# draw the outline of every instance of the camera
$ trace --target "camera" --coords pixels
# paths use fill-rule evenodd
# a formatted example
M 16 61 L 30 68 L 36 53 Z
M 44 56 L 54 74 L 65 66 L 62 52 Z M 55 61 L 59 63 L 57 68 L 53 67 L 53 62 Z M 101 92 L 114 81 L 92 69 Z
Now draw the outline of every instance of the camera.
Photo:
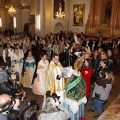
M 16 74 L 14 75 L 19 76 L 19 74 L 17 72 L 13 71 L 13 67 L 15 66 L 8 67 L 10 66 L 6 66 L 5 69 L 4 69 L 9 76 L 9 79 L 11 79 L 11 74 Z
M 104 72 L 102 71 L 99 72 L 101 78 L 105 78 L 106 76 Z

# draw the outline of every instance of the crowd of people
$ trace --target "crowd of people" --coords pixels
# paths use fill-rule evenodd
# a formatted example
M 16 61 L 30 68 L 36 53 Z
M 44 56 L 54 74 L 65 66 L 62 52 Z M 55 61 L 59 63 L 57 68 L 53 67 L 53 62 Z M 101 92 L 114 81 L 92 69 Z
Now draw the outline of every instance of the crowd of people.
M 0 38 L 0 53 L 2 58 L 3 56 L 4 65 L 11 68 L 13 73 L 18 73 L 18 78 L 17 83 L 23 85 L 23 87 L 32 88 L 33 93 L 35 94 L 44 96 L 43 106 L 48 100 L 52 106 L 48 112 L 50 114 L 51 108 L 56 110 L 52 112 L 59 112 L 60 108 L 57 109 L 55 108 L 59 106 L 55 104 L 57 100 L 51 95 L 46 97 L 46 91 L 49 91 L 51 94 L 54 93 L 58 96 L 60 96 L 59 101 L 61 102 L 62 108 L 64 107 L 65 114 L 63 116 L 64 120 L 69 119 L 74 120 L 74 119 L 78 120 L 84 116 L 84 106 L 89 100 L 91 90 L 91 86 L 93 86 L 93 92 L 92 97 L 93 99 L 91 109 L 88 109 L 88 112 L 94 112 L 95 109 L 99 114 L 93 117 L 97 118 L 103 113 L 102 107 L 109 97 L 109 94 L 111 90 L 114 79 L 114 75 L 113 73 L 115 69 L 117 69 L 120 73 L 119 67 L 115 68 L 119 65 L 120 49 L 120 38 L 116 39 L 110 38 L 105 38 L 101 35 L 97 37 L 93 36 L 87 36 L 82 33 L 76 34 L 71 32 L 67 33 L 61 31 L 60 33 L 47 35 L 46 34 L 45 38 L 37 36 L 33 36 L 19 33 L 10 35 L 11 36 L 1 33 Z M 39 117 L 38 116 L 39 120 L 44 120 L 46 115 L 43 107 L 42 111 Z M 52 119 L 58 117 L 54 113 Z M 52 102 L 51 97 L 55 102 Z M 58 119 L 63 120 L 62 117 Z M 48 107 L 51 107 L 49 104 Z

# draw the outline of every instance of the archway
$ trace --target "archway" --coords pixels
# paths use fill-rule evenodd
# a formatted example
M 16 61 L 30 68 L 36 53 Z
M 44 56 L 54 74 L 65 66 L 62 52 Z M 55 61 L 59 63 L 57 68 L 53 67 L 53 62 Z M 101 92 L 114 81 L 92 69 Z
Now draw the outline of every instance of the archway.
M 26 23 L 24 26 L 24 33 L 29 34 L 29 23 Z
M 54 28 L 54 32 L 55 34 L 61 32 L 59 31 L 63 31 L 63 25 L 61 23 L 57 23 Z

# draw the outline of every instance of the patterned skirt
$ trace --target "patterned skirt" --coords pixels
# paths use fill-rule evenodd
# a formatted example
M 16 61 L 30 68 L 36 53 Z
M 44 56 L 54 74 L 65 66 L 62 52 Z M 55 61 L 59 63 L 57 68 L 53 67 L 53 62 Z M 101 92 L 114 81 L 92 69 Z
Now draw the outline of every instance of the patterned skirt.
M 70 113 L 70 120 L 80 120 L 80 118 L 84 117 L 84 104 L 86 103 L 81 103 L 79 106 L 79 110 L 75 113 L 74 114 L 70 108 L 70 104 L 69 106 L 66 102 L 63 102 L 62 104 L 64 108 L 66 108 Z

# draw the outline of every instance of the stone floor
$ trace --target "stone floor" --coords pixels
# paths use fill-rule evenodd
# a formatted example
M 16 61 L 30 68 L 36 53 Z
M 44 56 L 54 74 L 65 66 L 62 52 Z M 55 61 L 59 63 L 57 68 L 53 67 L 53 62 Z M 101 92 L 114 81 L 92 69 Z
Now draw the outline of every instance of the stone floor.
M 120 93 L 120 88 L 119 83 L 120 85 L 119 79 L 120 81 L 120 75 L 116 74 L 115 73 L 115 78 L 112 91 L 111 90 L 110 96 L 107 102 L 103 107 L 104 110 L 106 110 L 109 105 L 117 98 Z M 40 96 L 33 94 L 31 89 L 24 88 L 24 90 L 25 90 L 27 94 L 26 98 L 29 100 L 36 99 L 37 101 L 37 103 L 39 103 L 41 108 L 43 100 L 43 96 Z M 87 105 L 85 105 L 85 118 L 88 120 L 96 120 L 92 117 L 95 115 L 97 115 L 97 112 L 96 111 L 92 113 L 87 112 L 87 109 L 91 108 L 91 103 L 92 99 L 90 98 L 89 97 L 89 101 Z M 92 88 L 91 90 L 91 95 L 92 93 Z M 120 120 L 119 118 L 118 120 Z
M 110 120 L 120 120 L 120 94 L 110 105 L 102 115 L 100 116 L 98 120 L 107 120 L 105 119 Z

